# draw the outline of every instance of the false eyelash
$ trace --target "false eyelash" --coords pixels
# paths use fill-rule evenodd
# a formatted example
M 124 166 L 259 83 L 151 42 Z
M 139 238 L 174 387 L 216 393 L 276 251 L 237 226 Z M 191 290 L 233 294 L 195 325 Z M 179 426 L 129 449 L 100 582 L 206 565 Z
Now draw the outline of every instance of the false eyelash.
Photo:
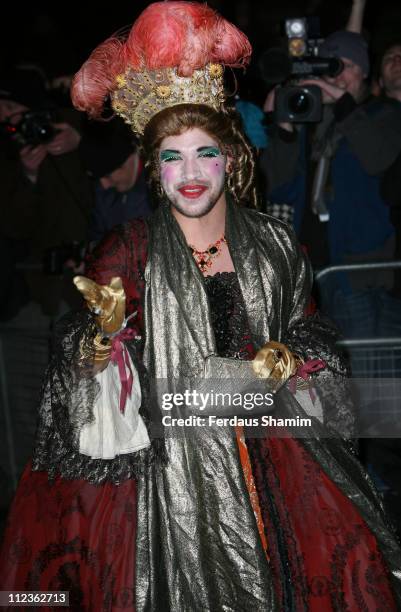
M 177 156 L 170 156 L 160 160 L 162 161 L 160 162 L 165 162 L 181 160 L 181 157 Z
M 212 158 L 217 157 L 221 154 L 211 151 L 209 152 L 200 153 L 200 157 Z

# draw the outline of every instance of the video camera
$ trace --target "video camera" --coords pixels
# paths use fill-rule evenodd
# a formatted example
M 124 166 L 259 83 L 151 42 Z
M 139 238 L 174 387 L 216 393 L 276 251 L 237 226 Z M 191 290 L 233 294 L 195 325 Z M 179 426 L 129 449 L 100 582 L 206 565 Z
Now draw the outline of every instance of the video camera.
M 53 139 L 57 132 L 53 125 L 53 112 L 49 110 L 30 110 L 23 113 L 21 120 L 16 124 L 7 121 L 0 123 L 0 134 L 4 135 L 21 147 L 28 145 L 35 146 L 48 143 Z
M 322 117 L 322 100 L 321 89 L 316 85 L 302 86 L 297 85 L 298 81 L 309 78 L 329 76 L 334 77 L 340 74 L 344 67 L 343 62 L 337 58 L 327 58 L 319 56 L 319 49 L 323 41 L 320 36 L 319 19 L 313 18 L 305 18 L 289 19 L 285 21 L 285 31 L 288 43 L 288 52 L 280 48 L 273 48 L 264 52 L 260 58 L 259 65 L 263 80 L 269 85 L 286 84 L 276 90 L 274 114 L 275 122 L 319 122 Z

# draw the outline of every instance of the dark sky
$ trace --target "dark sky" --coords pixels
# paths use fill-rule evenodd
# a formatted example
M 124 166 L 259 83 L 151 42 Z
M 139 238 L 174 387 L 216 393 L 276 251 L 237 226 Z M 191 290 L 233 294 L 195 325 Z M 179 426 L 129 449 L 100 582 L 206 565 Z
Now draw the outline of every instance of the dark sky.
M 15 60 L 39 62 L 51 76 L 75 72 L 97 44 L 116 30 L 133 22 L 142 9 L 151 2 L 134 0 L 129 3 L 120 0 L 119 2 L 98 3 L 72 2 L 35 3 L 15 2 L 15 7 L 11 8 L 8 19 L 2 19 L 0 43 L 1 47 L 0 65 L 2 69 Z M 321 19 L 321 28 L 324 35 L 344 25 L 351 5 L 351 0 L 275 0 L 251 1 L 243 0 L 210 0 L 209 5 L 213 6 L 247 33 L 255 49 L 255 57 L 262 50 L 275 43 L 282 20 L 287 17 L 299 17 L 309 14 L 318 15 Z M 401 2 L 397 0 L 367 0 L 365 24 L 370 35 L 373 48 L 380 46 L 381 41 L 401 34 Z

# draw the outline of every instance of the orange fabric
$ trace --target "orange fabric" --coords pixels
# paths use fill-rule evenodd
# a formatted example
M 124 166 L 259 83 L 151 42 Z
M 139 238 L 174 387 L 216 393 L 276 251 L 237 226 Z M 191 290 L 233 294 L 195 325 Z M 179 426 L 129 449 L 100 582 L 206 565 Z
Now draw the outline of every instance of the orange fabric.
M 267 549 L 268 547 L 263 520 L 262 519 L 258 495 L 255 484 L 248 452 L 242 426 L 236 426 L 235 428 L 241 463 L 247 488 L 249 493 L 251 504 L 254 512 L 257 525 L 263 548 L 267 556 Z

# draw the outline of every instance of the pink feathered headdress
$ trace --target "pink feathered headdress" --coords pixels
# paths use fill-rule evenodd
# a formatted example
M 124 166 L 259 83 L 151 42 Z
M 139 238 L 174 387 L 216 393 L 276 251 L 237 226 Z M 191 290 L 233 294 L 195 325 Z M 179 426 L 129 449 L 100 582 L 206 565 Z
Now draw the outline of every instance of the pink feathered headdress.
M 71 94 L 73 103 L 77 109 L 85 111 L 92 117 L 100 117 L 106 97 L 117 89 L 117 77 L 123 75 L 129 70 L 139 73 L 145 71 L 153 71 L 166 68 L 174 68 L 177 75 L 181 77 L 191 77 L 195 71 L 203 68 L 208 64 L 219 64 L 224 66 L 239 67 L 246 66 L 249 62 L 252 49 L 247 37 L 234 26 L 205 4 L 187 1 L 164 1 L 150 4 L 137 19 L 127 37 L 113 36 L 97 47 L 75 76 L 73 81 Z

